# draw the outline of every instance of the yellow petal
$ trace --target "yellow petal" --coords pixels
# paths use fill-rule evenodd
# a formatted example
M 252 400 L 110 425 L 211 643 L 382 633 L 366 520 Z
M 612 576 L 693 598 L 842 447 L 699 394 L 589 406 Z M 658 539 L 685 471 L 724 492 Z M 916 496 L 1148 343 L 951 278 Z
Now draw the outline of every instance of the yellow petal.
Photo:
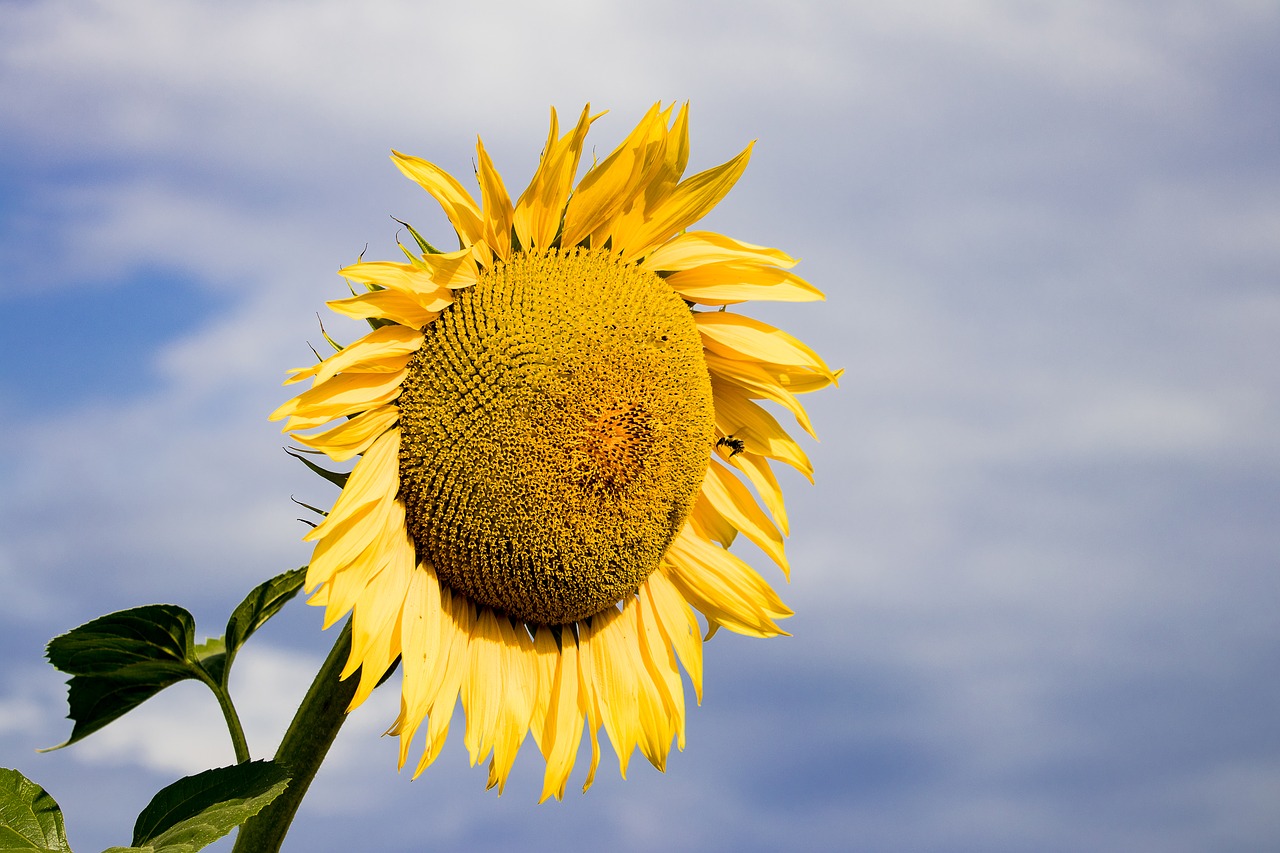
M 429 310 L 441 310 L 452 302 L 452 296 L 442 284 L 434 279 L 432 269 L 420 263 L 403 263 L 384 261 L 369 261 L 347 266 L 338 272 L 342 276 L 362 283 L 403 293 L 415 297 L 419 303 Z M 451 256 L 442 256 L 455 263 L 462 259 Z
M 432 282 L 439 287 L 454 290 L 474 285 L 478 281 L 479 273 L 475 252 L 473 248 L 464 248 L 454 252 L 434 254 L 425 254 L 414 258 L 414 262 L 428 273 Z
M 686 522 L 693 528 L 698 535 L 705 539 L 718 542 L 727 549 L 736 539 L 738 530 L 715 506 L 710 500 L 704 490 L 699 493 Z
M 543 802 L 550 796 L 562 799 L 580 744 L 584 715 L 578 699 L 579 665 L 577 642 L 572 632 L 566 629 L 561 632 L 561 647 L 555 654 L 554 679 L 551 686 L 550 700 L 541 734 L 546 766 L 542 793 L 539 802 Z M 550 631 L 541 630 L 539 636 L 545 635 L 554 647 L 554 640 Z
M 312 541 L 328 535 L 330 530 L 337 524 L 354 515 L 358 509 L 379 501 L 392 500 L 399 490 L 399 470 L 400 430 L 394 429 L 383 433 L 373 442 L 368 452 L 356 463 L 346 483 L 325 520 L 304 536 L 304 541 Z
M 636 663 L 632 658 L 636 640 L 621 612 L 614 608 L 592 615 L 592 632 L 589 642 L 591 649 L 591 678 L 599 704 L 603 724 L 619 760 L 620 775 L 625 778 L 630 757 L 638 741 L 638 699 Z
M 789 525 L 781 488 L 765 456 L 747 451 L 734 454 L 724 448 L 718 448 L 719 456 L 744 473 L 769 511 L 782 534 L 789 535 Z
M 427 745 L 414 773 L 414 778 L 421 774 L 436 758 L 445 741 L 470 658 L 470 648 L 475 620 L 475 606 L 463 596 L 455 596 L 446 588 L 442 588 L 441 593 L 443 611 L 442 630 L 451 639 L 446 642 L 449 652 L 448 661 L 431 706 L 428 710 L 429 716 L 426 739 Z
M 364 508 L 357 514 L 338 521 L 328 534 L 319 540 L 313 552 L 308 568 L 306 587 L 308 591 L 320 584 L 330 584 L 341 573 L 353 571 L 368 574 L 379 566 L 381 542 L 389 541 L 388 531 L 398 518 L 403 522 L 403 509 L 397 510 L 397 501 L 388 500 Z M 324 597 L 326 608 L 325 628 L 347 612 L 354 603 L 354 599 L 335 594 L 332 589 Z
M 583 110 L 576 127 L 562 138 L 557 139 L 557 122 L 554 108 L 551 114 L 551 125 L 548 141 L 531 182 L 516 204 L 513 216 L 513 225 L 522 249 L 527 250 L 549 247 L 559 229 L 578 166 L 585 136 L 592 120 L 588 104 Z
M 758 363 L 722 357 L 713 352 L 705 352 L 705 359 L 711 375 L 722 381 L 740 388 L 749 397 L 755 399 L 769 399 L 786 407 L 795 417 L 799 425 L 812 437 L 817 437 L 805 409 L 790 390 L 779 383 Z
M 402 529 L 400 535 L 387 554 L 387 565 L 370 582 L 354 607 L 351 657 L 343 677 L 348 677 L 353 671 L 352 664 L 358 661 L 360 668 L 360 682 L 347 710 L 353 710 L 365 701 L 400 655 L 400 622 L 405 597 L 415 562 L 414 546 Z
M 806 454 L 769 413 L 748 398 L 747 394 L 736 386 L 717 379 L 713 375 L 712 380 L 716 428 L 723 435 L 740 439 L 744 442 L 746 451 L 781 461 L 797 469 L 812 482 L 813 468 Z
M 468 669 L 461 688 L 462 703 L 466 716 L 464 742 L 470 754 L 470 761 L 473 766 L 479 763 L 491 750 L 504 690 L 502 666 L 501 641 L 498 625 L 498 618 L 490 608 L 482 608 L 474 628 L 469 646 Z
M 322 452 L 335 461 L 342 462 L 367 451 L 374 440 L 397 423 L 400 415 L 399 407 L 392 405 L 385 405 L 340 422 L 337 426 L 318 434 L 309 436 L 293 433 L 292 439 L 306 446 Z
M 604 160 L 592 167 L 578 184 L 566 207 L 562 245 L 568 247 L 575 246 L 613 218 L 633 197 L 637 189 L 642 186 L 641 179 L 646 165 L 645 154 L 645 141 L 649 135 L 652 124 L 659 112 L 660 106 L 655 104 L 626 139 Z
M 711 351 L 729 358 L 803 367 L 817 371 L 834 380 L 834 376 L 819 356 L 810 348 L 792 336 L 776 328 L 750 317 L 725 311 L 696 312 L 694 316 L 705 347 Z
M 792 615 L 769 585 L 748 565 L 727 551 L 692 534 L 687 527 L 674 540 L 667 553 L 668 576 L 690 604 L 702 612 L 710 623 L 750 636 L 768 637 L 786 634 L 772 620 Z
M 513 209 L 509 195 L 499 173 L 495 169 L 481 141 L 477 138 L 477 178 L 481 188 L 484 219 L 485 243 L 491 248 L 498 259 L 505 260 L 510 256 Z
M 327 306 L 336 313 L 355 319 L 382 319 L 415 329 L 422 329 L 438 317 L 442 308 L 430 308 L 426 306 L 436 304 L 438 300 L 434 296 L 424 299 L 393 290 L 379 290 L 347 298 L 326 302 Z
M 744 485 L 722 465 L 712 458 L 701 491 L 723 516 L 776 563 L 789 579 L 789 565 L 785 556 L 782 534 L 765 515 Z
M 690 152 L 690 146 L 688 126 L 689 102 L 687 101 L 682 105 L 668 136 L 665 151 L 665 166 L 664 179 L 672 185 L 677 185 L 687 166 Z
M 400 716 L 387 734 L 397 734 L 400 739 L 398 767 L 403 769 L 413 737 L 435 697 L 434 688 L 438 687 L 441 672 L 447 662 L 448 650 L 442 643 L 441 621 L 443 617 L 439 584 L 429 566 L 421 564 L 410 574 L 401 621 L 402 687 Z
M 549 747 L 545 737 L 547 716 L 552 699 L 551 695 L 559 658 L 559 648 L 557 639 L 553 631 L 545 626 L 534 628 L 534 646 L 535 664 L 538 686 L 529 728 L 537 746 L 545 758 Z
M 356 414 L 390 402 L 399 396 L 405 371 L 399 370 L 392 373 L 364 373 L 342 374 L 304 392 L 282 405 L 270 416 L 271 420 L 287 419 L 281 432 L 286 432 L 318 426 L 340 417 Z
M 836 369 L 829 374 L 816 372 L 809 368 L 760 362 L 755 366 L 766 373 L 777 385 L 794 394 L 810 393 L 836 384 L 846 371 L 842 368 Z
M 704 265 L 673 273 L 665 278 L 667 284 L 687 301 L 705 305 L 722 305 L 751 300 L 798 302 L 821 301 L 824 297 L 822 293 L 794 274 L 780 268 L 729 262 Z
M 649 205 L 658 201 L 653 194 L 660 175 L 667 166 L 667 152 L 669 136 L 667 125 L 670 115 L 670 108 L 663 110 L 659 104 L 654 104 L 622 145 L 634 152 L 635 159 L 630 178 L 619 190 L 609 207 L 617 212 L 599 219 L 600 224 L 591 228 L 591 244 L 598 247 L 609 241 L 615 250 L 628 245 L 631 238 L 643 225 Z M 667 193 L 674 187 L 663 187 L 663 191 Z
M 432 163 L 413 156 L 393 151 L 392 158 L 397 167 L 408 177 L 418 183 L 438 201 L 458 234 L 461 246 L 466 247 L 483 241 L 484 233 L 480 212 L 473 198 L 452 176 Z
M 364 336 L 323 361 L 309 368 L 290 371 L 295 374 L 285 383 L 290 384 L 314 376 L 313 387 L 341 372 L 391 372 L 404 368 L 410 355 L 421 347 L 424 338 L 420 331 L 396 324 L 391 324 L 373 330 Z
M 704 216 L 726 195 L 744 171 L 750 156 L 752 146 L 748 145 L 744 151 L 726 163 L 695 175 L 681 182 L 656 209 L 647 211 L 643 226 L 627 238 L 622 247 L 621 261 L 625 263 L 642 257 L 650 251 Z
M 578 692 L 579 706 L 587 721 L 587 732 L 590 740 L 592 753 L 587 775 L 582 788 L 584 793 L 591 787 L 601 756 L 598 734 L 602 723 L 602 699 L 597 693 L 594 677 L 595 666 L 594 659 L 599 652 L 592 642 L 595 631 L 592 620 L 578 622 L 579 678 Z
M 520 746 L 528 732 L 534 706 L 537 687 L 533 642 L 523 625 L 514 626 L 509 618 L 503 615 L 497 615 L 502 692 L 492 738 L 493 756 L 491 761 L 488 787 L 497 787 L 500 796 Z
M 638 599 L 632 597 L 625 602 L 623 616 L 632 639 L 632 656 L 636 674 L 638 709 L 638 724 L 637 728 L 638 746 L 645 757 L 658 771 L 665 771 L 665 764 L 672 740 L 681 724 L 668 697 L 665 680 L 660 680 L 645 659 L 646 641 L 642 633 L 644 626 L 639 618 Z
M 664 759 L 670 743 L 670 734 L 676 734 L 679 748 L 683 750 L 685 743 L 685 709 L 683 685 L 670 639 L 665 631 L 660 614 L 655 611 L 652 597 L 642 590 L 627 607 L 634 611 L 641 658 L 663 707 L 665 726 L 657 739 L 661 744 Z
M 659 567 L 641 587 L 640 594 L 652 603 L 651 610 L 689 677 L 698 703 L 702 702 L 702 679 L 703 673 L 702 650 L 702 637 L 696 617 L 688 602 L 683 598 L 668 576 L 666 569 Z
M 674 237 L 652 251 L 641 264 L 641 268 L 654 271 L 682 271 L 709 264 L 729 263 L 779 267 L 788 270 L 798 262 L 781 250 L 745 243 L 714 232 L 702 231 L 689 231 Z

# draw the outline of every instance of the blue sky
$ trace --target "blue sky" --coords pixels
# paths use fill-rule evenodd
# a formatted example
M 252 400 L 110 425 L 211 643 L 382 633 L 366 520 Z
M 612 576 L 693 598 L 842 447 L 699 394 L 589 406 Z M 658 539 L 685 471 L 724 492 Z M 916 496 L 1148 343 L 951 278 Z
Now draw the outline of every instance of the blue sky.
M 609 108 L 588 143 L 607 153 L 652 101 L 691 100 L 692 171 L 719 163 L 758 138 L 749 170 L 706 226 L 802 257 L 798 271 L 829 295 L 823 306 L 754 306 L 750 313 L 795 332 L 846 373 L 840 390 L 810 396 L 817 484 L 784 478 L 792 519 L 789 638 L 761 642 L 723 633 L 707 645 L 706 695 L 665 775 L 634 761 L 627 781 L 605 771 L 589 794 L 538 807 L 539 761 L 528 749 L 500 800 L 456 741 L 419 781 L 394 773 L 395 695 L 382 690 L 353 716 L 310 794 L 286 850 L 359 849 L 370 831 L 381 849 L 546 850 L 604 842 L 619 850 L 1268 850 L 1280 845 L 1280 622 L 1274 614 L 1280 590 L 1280 100 L 1280 8 L 1270 3 L 1027 2 L 596 4 L 17 2 L 0 2 L 0 342 L 0 431 L 11 451 L 0 459 L 0 761 L 43 783 L 65 808 L 75 850 L 127 843 L 134 816 L 162 784 L 232 758 L 211 697 L 183 684 L 68 751 L 34 755 L 69 732 L 62 679 L 40 657 L 47 639 L 106 611 L 162 600 L 186 605 L 209 634 L 254 583 L 308 558 L 290 496 L 321 503 L 332 496 L 286 455 L 267 414 L 284 399 L 283 370 L 305 363 L 323 301 L 342 293 L 336 270 L 358 256 L 392 257 L 397 216 L 429 235 L 445 233 L 434 204 L 387 161 L 394 146 L 469 177 L 477 132 L 512 188 L 528 179 L 545 135 L 547 109 Z M 268 755 L 330 643 L 317 613 L 298 602 L 258 635 L 239 660 L 237 691 L 255 754 Z

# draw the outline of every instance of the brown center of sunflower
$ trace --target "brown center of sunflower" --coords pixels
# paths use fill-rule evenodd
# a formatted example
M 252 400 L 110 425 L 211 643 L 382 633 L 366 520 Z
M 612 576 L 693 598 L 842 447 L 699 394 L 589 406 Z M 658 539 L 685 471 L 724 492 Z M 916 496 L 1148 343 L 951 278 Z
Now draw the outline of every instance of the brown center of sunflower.
M 474 600 L 535 624 L 562 624 L 591 616 L 634 592 L 654 570 L 689 513 L 705 476 L 713 434 L 713 404 L 699 335 L 688 307 L 658 276 L 615 261 L 607 252 L 576 251 L 518 255 L 485 271 L 476 285 L 456 292 L 456 302 L 425 330 L 425 344 L 409 363 L 401 399 L 400 493 L 420 559 L 430 562 L 443 582 Z

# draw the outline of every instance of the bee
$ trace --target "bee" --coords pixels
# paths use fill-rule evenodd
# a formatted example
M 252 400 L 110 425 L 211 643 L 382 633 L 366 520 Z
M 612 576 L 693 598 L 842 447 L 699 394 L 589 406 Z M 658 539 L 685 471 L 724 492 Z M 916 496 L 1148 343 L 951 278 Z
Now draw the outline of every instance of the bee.
M 730 458 L 745 451 L 745 441 L 741 439 L 730 436 L 720 437 L 716 442 L 716 447 L 726 447 L 730 449 Z

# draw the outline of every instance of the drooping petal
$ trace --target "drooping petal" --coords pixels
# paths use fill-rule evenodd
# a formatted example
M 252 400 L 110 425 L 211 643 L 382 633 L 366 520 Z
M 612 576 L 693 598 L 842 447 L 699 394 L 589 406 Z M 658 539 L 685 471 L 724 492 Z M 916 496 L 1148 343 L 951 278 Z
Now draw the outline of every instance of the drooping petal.
M 390 547 L 383 569 L 368 582 L 353 609 L 352 624 L 352 646 L 349 662 L 341 677 L 349 677 L 359 667 L 360 679 L 356 690 L 347 711 L 360 707 L 401 654 L 400 635 L 404 600 L 415 563 L 414 547 L 402 528 Z
M 308 569 L 305 588 L 309 591 L 320 585 L 330 585 L 344 573 L 356 572 L 362 578 L 367 578 L 379 567 L 383 544 L 390 541 L 393 527 L 398 523 L 403 525 L 403 508 L 397 509 L 397 502 L 391 499 L 360 508 L 357 514 L 337 520 L 326 535 L 317 542 Z M 341 617 L 353 606 L 358 588 L 349 596 L 322 587 L 312 603 L 326 606 L 325 628 Z M 353 575 L 342 582 L 349 585 L 354 583 Z
M 653 673 L 642 659 L 643 641 L 639 633 L 641 629 L 636 608 L 636 599 L 632 598 L 623 611 L 624 618 L 629 620 L 636 663 L 638 710 L 638 745 L 645 758 L 658 770 L 664 772 L 672 740 L 676 737 L 679 724 L 664 695 L 664 690 Z
M 788 578 L 790 570 L 785 554 L 782 534 L 765 515 L 744 485 L 716 460 L 712 459 L 703 486 L 702 493 L 728 521 L 773 560 Z
M 535 665 L 533 640 L 523 625 L 515 626 L 508 617 L 498 615 L 502 680 L 502 697 L 493 734 L 493 756 L 491 761 L 489 787 L 497 786 L 500 795 L 520 747 L 529 731 L 538 687 L 538 675 Z
M 580 744 L 584 716 L 578 697 L 579 670 L 578 643 L 571 630 L 561 632 L 561 644 L 554 660 L 554 672 L 544 724 L 539 735 L 546 764 L 543 788 L 539 803 L 551 796 L 562 799 Z M 545 636 L 554 646 L 550 631 L 539 631 L 539 637 Z
M 813 468 L 806 454 L 769 413 L 752 401 L 742 389 L 712 377 L 712 384 L 715 407 L 716 428 L 723 436 L 732 436 L 743 441 L 748 451 L 786 463 L 802 473 L 812 482 Z
M 610 607 L 592 617 L 593 630 L 589 642 L 592 651 L 590 676 L 599 702 L 603 725 L 618 757 L 620 773 L 624 779 L 630 758 L 639 739 L 638 694 L 636 663 L 633 656 L 636 640 L 629 628 L 628 621 L 617 608 Z
M 683 749 L 685 744 L 685 709 L 683 681 L 678 668 L 671 638 L 667 635 L 661 614 L 656 609 L 651 596 L 643 586 L 634 601 L 627 604 L 634 613 L 639 644 L 640 656 L 655 688 L 655 695 L 661 699 L 664 725 L 655 740 L 663 746 L 662 753 L 664 757 L 670 742 L 670 734 L 675 733 L 679 749 Z
M 591 759 L 582 789 L 584 793 L 591 787 L 600 761 L 601 753 L 598 734 L 603 723 L 602 700 L 597 692 L 594 672 L 596 667 L 594 657 L 602 652 L 592 642 L 596 630 L 592 619 L 577 623 L 579 660 L 578 674 L 579 678 L 578 690 L 579 706 L 587 722 L 587 731 L 591 746 Z
M 785 635 L 773 620 L 793 615 L 773 590 L 751 567 L 729 552 L 692 534 L 685 528 L 676 538 L 666 556 L 669 577 L 685 599 L 704 614 L 709 622 L 746 635 L 764 637 Z
M 325 520 L 304 536 L 304 541 L 312 541 L 327 536 L 334 525 L 351 516 L 360 508 L 377 502 L 392 499 L 397 492 L 399 484 L 398 461 L 401 434 L 399 430 L 387 430 L 374 441 L 369 450 L 355 465 L 346 483 Z
M 398 735 L 400 739 L 398 767 L 403 769 L 413 737 L 433 702 L 448 659 L 449 648 L 444 644 L 445 637 L 442 633 L 443 612 L 440 585 L 429 565 L 420 564 L 409 576 L 401 622 L 402 688 L 400 716 L 387 733 Z
M 641 587 L 640 594 L 652 602 L 652 611 L 664 634 L 670 642 L 694 689 L 697 703 L 701 704 L 703 667 L 702 654 L 702 637 L 696 617 L 692 609 L 673 584 L 666 568 L 659 567 Z
M 442 631 L 447 638 L 445 642 L 449 650 L 447 662 L 431 705 L 428 709 L 429 716 L 425 750 L 413 774 L 415 779 L 434 761 L 445 741 L 471 655 L 469 648 L 475 626 L 475 606 L 463 596 L 453 595 L 447 588 L 442 590 Z
M 496 614 L 490 608 L 481 608 L 469 645 L 468 669 L 462 683 L 461 696 L 466 718 L 464 742 L 469 752 L 471 765 L 477 765 L 491 750 L 503 699 L 502 642 Z
M 749 451 L 734 453 L 722 448 L 718 451 L 720 457 L 744 473 L 771 514 L 780 531 L 785 535 L 789 535 L 789 523 L 780 486 L 766 457 Z

